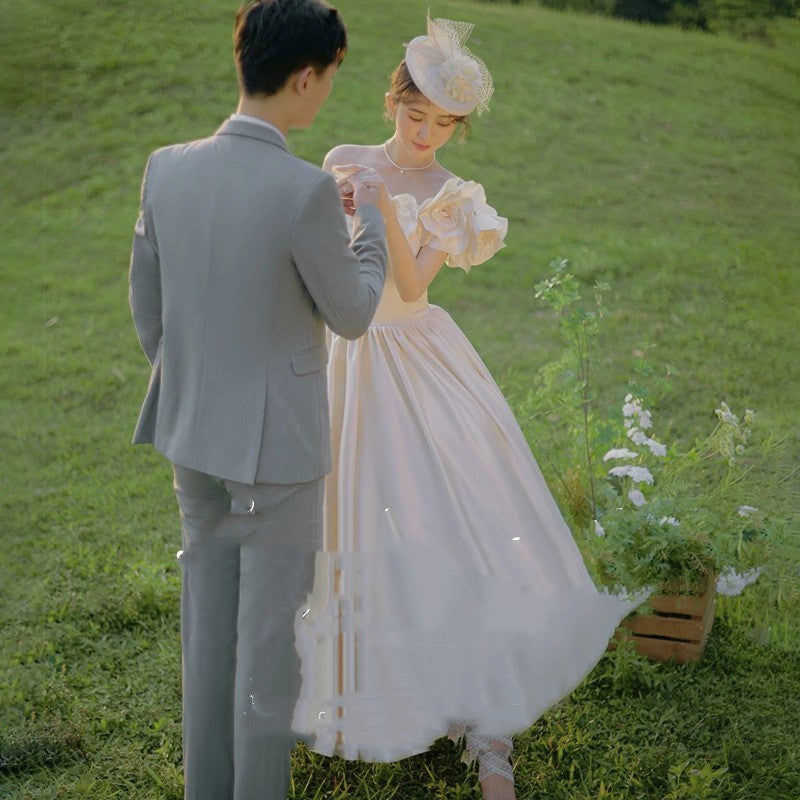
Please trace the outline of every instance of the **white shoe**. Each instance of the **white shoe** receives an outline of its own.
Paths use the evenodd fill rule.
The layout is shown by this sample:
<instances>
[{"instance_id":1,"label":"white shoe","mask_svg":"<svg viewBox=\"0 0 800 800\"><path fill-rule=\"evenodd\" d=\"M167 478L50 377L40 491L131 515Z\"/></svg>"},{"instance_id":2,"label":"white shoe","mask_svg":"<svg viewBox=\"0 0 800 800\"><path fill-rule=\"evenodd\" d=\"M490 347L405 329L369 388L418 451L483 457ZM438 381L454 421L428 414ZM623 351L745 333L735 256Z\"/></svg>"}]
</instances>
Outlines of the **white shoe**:
<instances>
[{"instance_id":1,"label":"white shoe","mask_svg":"<svg viewBox=\"0 0 800 800\"><path fill-rule=\"evenodd\" d=\"M478 776L480 781L484 800L516 800L513 771L510 759L513 743L510 737L494 737L476 734L467 727L466 732L466 753L468 764L477 757L479 768Z\"/></svg>"}]
</instances>

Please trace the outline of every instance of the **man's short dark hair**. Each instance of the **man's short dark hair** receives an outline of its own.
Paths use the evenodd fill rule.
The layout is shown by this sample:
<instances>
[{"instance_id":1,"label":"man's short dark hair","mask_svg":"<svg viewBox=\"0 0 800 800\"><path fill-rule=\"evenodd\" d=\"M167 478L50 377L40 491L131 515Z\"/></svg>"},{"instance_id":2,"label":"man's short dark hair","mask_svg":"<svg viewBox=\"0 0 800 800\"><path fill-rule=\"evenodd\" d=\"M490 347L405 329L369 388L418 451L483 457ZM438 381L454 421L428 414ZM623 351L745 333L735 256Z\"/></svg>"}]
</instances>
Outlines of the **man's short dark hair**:
<instances>
[{"instance_id":1,"label":"man's short dark hair","mask_svg":"<svg viewBox=\"0 0 800 800\"><path fill-rule=\"evenodd\" d=\"M291 74L310 65L320 74L335 62L340 63L347 49L347 35L345 25L338 11L321 0L256 0L243 5L237 13L234 34L234 49L241 90L250 95L273 95L283 87Z\"/></svg>"}]
</instances>

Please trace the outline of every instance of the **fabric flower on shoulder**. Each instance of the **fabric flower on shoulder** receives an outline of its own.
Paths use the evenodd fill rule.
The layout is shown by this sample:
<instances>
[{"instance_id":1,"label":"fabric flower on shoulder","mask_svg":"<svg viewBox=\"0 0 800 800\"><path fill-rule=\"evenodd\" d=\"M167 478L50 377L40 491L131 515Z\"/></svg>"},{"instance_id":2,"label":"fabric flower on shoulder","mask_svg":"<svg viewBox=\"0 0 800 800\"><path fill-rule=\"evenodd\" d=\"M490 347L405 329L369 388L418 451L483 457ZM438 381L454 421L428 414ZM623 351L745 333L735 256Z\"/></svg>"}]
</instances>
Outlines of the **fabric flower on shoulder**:
<instances>
[{"instance_id":1,"label":"fabric flower on shoulder","mask_svg":"<svg viewBox=\"0 0 800 800\"><path fill-rule=\"evenodd\" d=\"M460 182L458 178L450 178L434 197L424 202L419 209L420 245L427 245L447 253L448 266L461 268L468 272L472 266L483 263L502 247L508 224L505 218L498 216L496 210L487 204L483 187L474 181Z\"/></svg>"},{"instance_id":2,"label":"fabric flower on shoulder","mask_svg":"<svg viewBox=\"0 0 800 800\"><path fill-rule=\"evenodd\" d=\"M467 265L453 263L450 265L462 267L468 272L470 266L480 264L488 260L500 249L505 246L504 241L508 228L508 220L498 215L495 209L486 204L485 209L477 209L473 215L473 229L469 247L467 251Z\"/></svg>"},{"instance_id":3,"label":"fabric flower on shoulder","mask_svg":"<svg viewBox=\"0 0 800 800\"><path fill-rule=\"evenodd\" d=\"M400 194L392 197L396 217L401 228L404 234L411 244L413 243L418 225L418 204L415 198L410 194Z\"/></svg>"}]
</instances>

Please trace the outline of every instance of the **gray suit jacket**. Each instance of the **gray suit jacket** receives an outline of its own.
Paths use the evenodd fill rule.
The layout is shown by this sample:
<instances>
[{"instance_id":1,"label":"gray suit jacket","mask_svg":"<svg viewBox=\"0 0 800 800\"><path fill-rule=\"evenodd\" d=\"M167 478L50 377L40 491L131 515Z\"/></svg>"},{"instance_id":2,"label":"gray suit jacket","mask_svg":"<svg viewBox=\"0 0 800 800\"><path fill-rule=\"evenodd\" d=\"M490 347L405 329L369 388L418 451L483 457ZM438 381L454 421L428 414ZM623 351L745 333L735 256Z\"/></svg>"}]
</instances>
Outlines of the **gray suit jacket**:
<instances>
[{"instance_id":1,"label":"gray suit jacket","mask_svg":"<svg viewBox=\"0 0 800 800\"><path fill-rule=\"evenodd\" d=\"M325 322L337 334L354 340L366 331L380 298L386 269L385 227L377 207L367 205L356 211L352 241L347 233L344 214L333 177L289 153L278 134L253 122L228 120L211 138L160 149L151 155L145 171L130 268L130 303L139 340L152 366L151 379L132 441L151 444L175 463L219 477L246 483L293 483L317 479L331 469L326 382Z\"/></svg>"}]
</instances>

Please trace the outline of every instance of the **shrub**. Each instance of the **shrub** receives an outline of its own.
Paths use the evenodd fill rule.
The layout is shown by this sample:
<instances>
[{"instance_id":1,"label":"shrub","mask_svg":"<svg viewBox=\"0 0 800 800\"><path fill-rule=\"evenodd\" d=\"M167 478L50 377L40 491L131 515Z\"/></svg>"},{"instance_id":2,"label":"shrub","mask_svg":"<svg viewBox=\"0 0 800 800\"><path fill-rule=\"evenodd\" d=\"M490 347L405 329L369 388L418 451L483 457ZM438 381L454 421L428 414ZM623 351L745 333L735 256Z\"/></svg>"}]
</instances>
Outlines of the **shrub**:
<instances>
[{"instance_id":1,"label":"shrub","mask_svg":"<svg viewBox=\"0 0 800 800\"><path fill-rule=\"evenodd\" d=\"M777 16L792 18L800 14L800 0L539 0L540 5L548 8L598 14L653 24L671 24L686 28L697 28L711 32L725 31L742 38L751 37L765 38L768 32L767 28L769 20ZM506 0L514 5L528 0ZM487 2L498 2L501 0L483 0Z\"/></svg>"}]
</instances>

